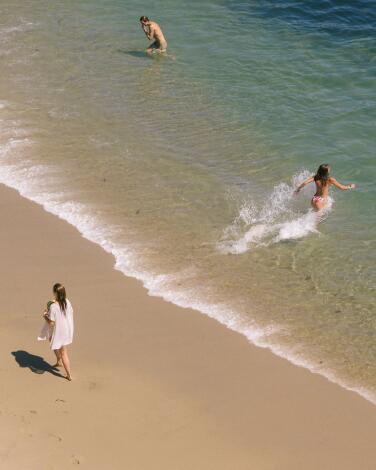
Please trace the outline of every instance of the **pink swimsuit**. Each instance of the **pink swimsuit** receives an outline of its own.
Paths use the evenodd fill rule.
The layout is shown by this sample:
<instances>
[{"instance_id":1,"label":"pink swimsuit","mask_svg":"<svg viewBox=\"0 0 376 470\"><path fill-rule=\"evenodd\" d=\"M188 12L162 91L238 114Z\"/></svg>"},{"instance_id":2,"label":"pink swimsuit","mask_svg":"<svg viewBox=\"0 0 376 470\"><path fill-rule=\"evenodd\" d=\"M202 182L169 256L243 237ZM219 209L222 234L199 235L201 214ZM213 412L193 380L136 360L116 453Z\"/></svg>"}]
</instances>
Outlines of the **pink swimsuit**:
<instances>
[{"instance_id":1,"label":"pink swimsuit","mask_svg":"<svg viewBox=\"0 0 376 470\"><path fill-rule=\"evenodd\" d=\"M318 203L324 200L324 198L322 196L314 195L312 199L313 204L314 203Z\"/></svg>"}]
</instances>

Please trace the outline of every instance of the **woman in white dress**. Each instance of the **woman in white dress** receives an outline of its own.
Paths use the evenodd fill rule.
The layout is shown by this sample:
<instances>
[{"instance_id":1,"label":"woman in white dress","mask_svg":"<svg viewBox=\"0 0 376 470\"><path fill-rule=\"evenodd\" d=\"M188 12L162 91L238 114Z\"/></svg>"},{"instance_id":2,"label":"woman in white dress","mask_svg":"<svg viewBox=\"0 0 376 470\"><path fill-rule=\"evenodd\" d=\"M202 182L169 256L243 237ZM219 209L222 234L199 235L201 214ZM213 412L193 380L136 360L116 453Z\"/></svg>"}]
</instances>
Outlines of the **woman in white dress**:
<instances>
[{"instance_id":1,"label":"woman in white dress","mask_svg":"<svg viewBox=\"0 0 376 470\"><path fill-rule=\"evenodd\" d=\"M61 367L62 364L66 372L66 377L70 382L72 379L71 374L69 357L68 356L67 345L71 344L73 340L73 332L74 328L73 321L73 309L71 303L66 297L66 291L64 286L58 283L53 286L53 291L55 300L51 303L47 311L45 311L43 315L51 330L50 342L50 346L57 358L57 362L54 367Z\"/></svg>"}]
</instances>

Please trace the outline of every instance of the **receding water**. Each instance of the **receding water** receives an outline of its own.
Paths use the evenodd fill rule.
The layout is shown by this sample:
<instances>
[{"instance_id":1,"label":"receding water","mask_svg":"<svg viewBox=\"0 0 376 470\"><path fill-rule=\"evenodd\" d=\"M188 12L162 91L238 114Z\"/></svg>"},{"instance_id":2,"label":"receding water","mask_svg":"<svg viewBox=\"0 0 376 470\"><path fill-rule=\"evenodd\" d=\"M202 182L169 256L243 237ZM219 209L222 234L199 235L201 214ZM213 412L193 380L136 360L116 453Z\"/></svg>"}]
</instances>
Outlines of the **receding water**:
<instances>
[{"instance_id":1,"label":"receding water","mask_svg":"<svg viewBox=\"0 0 376 470\"><path fill-rule=\"evenodd\" d=\"M247 336L250 340L355 390L374 401L376 396L375 225L376 10L372 1L201 1L67 0L63 2L3 0L0 7L0 180L77 226L84 235L115 255L118 270L142 279L149 291L183 306L192 306ZM332 191L332 207L319 222L309 208L312 187L293 197L293 187L323 163L328 161L339 181L357 183L357 191ZM159 21L170 45L166 56L149 58L143 51L148 46L137 20L143 13Z\"/></svg>"}]
</instances>

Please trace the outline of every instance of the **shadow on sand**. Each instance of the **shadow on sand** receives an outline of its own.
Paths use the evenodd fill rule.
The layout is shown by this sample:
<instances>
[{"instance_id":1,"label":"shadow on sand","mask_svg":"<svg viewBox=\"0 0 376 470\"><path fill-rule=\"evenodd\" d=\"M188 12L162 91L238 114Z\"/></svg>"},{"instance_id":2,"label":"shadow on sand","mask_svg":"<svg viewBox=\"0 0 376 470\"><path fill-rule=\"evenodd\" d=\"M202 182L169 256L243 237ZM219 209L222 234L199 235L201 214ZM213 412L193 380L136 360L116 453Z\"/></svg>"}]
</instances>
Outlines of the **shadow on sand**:
<instances>
[{"instance_id":1,"label":"shadow on sand","mask_svg":"<svg viewBox=\"0 0 376 470\"><path fill-rule=\"evenodd\" d=\"M61 378L66 378L61 374L59 373L58 369L52 366L45 361L42 357L31 354L25 351L20 350L11 353L14 357L19 366L23 368L28 368L34 373L38 374L42 374L46 372L51 373L51 374Z\"/></svg>"}]
</instances>

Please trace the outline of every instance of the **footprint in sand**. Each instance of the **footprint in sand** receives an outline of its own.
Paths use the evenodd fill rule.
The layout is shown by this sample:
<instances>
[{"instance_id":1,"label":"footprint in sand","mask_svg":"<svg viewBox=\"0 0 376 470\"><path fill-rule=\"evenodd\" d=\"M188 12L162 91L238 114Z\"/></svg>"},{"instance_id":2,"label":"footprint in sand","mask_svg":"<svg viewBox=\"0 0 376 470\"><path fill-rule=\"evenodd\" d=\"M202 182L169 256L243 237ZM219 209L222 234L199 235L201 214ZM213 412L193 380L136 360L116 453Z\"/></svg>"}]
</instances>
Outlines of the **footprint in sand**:
<instances>
[{"instance_id":1,"label":"footprint in sand","mask_svg":"<svg viewBox=\"0 0 376 470\"><path fill-rule=\"evenodd\" d=\"M88 387L90 391L91 390L97 389L98 385L96 382L92 381L93 382L90 382Z\"/></svg>"},{"instance_id":2,"label":"footprint in sand","mask_svg":"<svg viewBox=\"0 0 376 470\"><path fill-rule=\"evenodd\" d=\"M62 440L63 439L59 436L51 433L47 435L50 436L48 437L54 438L58 440L60 443Z\"/></svg>"},{"instance_id":3,"label":"footprint in sand","mask_svg":"<svg viewBox=\"0 0 376 470\"><path fill-rule=\"evenodd\" d=\"M20 417L21 423L22 423L26 425L32 424L31 423L31 422L27 416L21 415L21 419Z\"/></svg>"}]
</instances>

